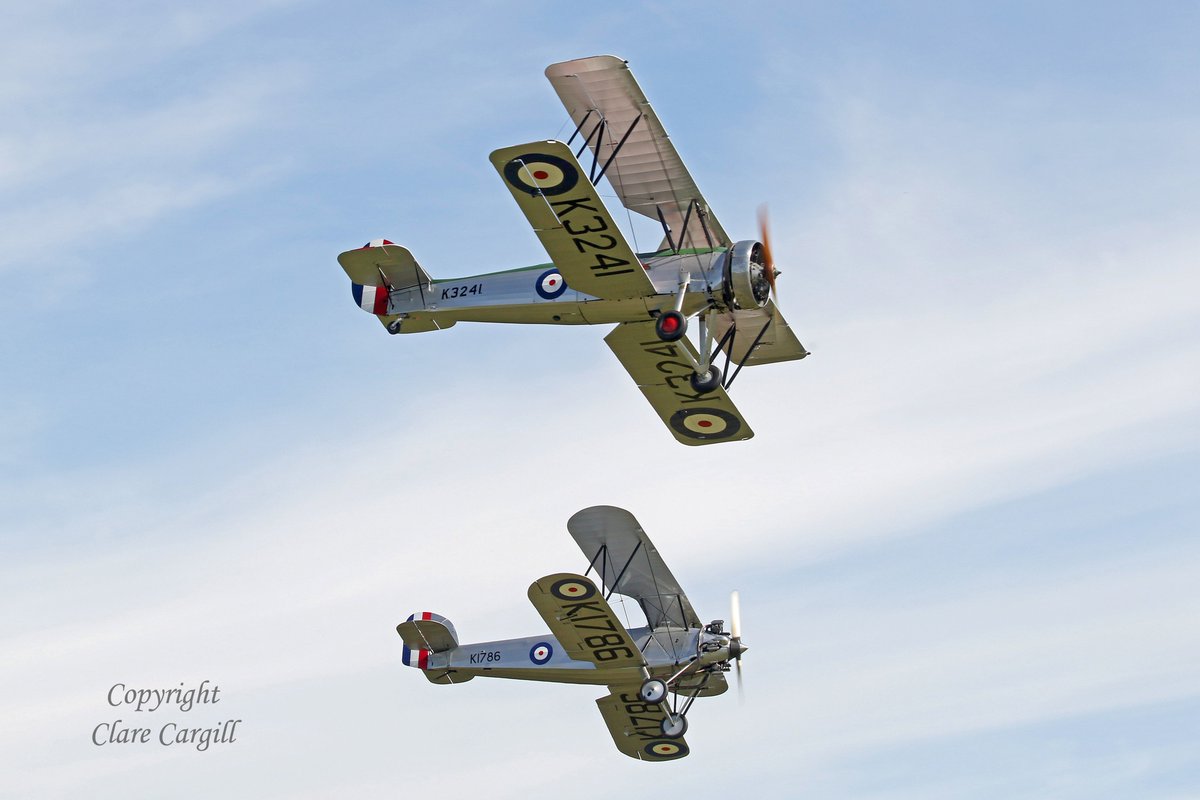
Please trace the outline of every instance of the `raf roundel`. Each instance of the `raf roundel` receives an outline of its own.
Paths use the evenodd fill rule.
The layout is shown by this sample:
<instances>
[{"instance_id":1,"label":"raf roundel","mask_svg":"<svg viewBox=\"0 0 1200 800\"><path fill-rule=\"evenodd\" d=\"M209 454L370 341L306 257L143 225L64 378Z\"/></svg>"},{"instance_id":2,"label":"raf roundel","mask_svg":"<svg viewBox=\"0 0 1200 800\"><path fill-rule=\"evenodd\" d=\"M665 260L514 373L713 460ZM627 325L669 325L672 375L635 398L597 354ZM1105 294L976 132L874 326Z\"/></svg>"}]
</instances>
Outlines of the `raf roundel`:
<instances>
[{"instance_id":1,"label":"raf roundel","mask_svg":"<svg viewBox=\"0 0 1200 800\"><path fill-rule=\"evenodd\" d=\"M643 752L654 759L661 760L669 760L684 757L690 752L686 744L677 740L656 740L649 743L643 748Z\"/></svg>"},{"instance_id":2,"label":"raf roundel","mask_svg":"<svg viewBox=\"0 0 1200 800\"><path fill-rule=\"evenodd\" d=\"M565 579L555 583L551 587L551 594L560 599L567 600L579 600L589 598L597 592L595 588L589 581L576 579Z\"/></svg>"},{"instance_id":3,"label":"raf roundel","mask_svg":"<svg viewBox=\"0 0 1200 800\"><path fill-rule=\"evenodd\" d=\"M732 437L740 430L741 424L736 416L724 410L713 408L690 408L677 411L670 419L669 425L678 433L689 438L706 441Z\"/></svg>"},{"instance_id":4,"label":"raf roundel","mask_svg":"<svg viewBox=\"0 0 1200 800\"><path fill-rule=\"evenodd\" d=\"M535 285L535 289L538 295L544 299L551 300L561 297L568 288L564 279L557 269L551 269L541 274L538 278Z\"/></svg>"},{"instance_id":5,"label":"raf roundel","mask_svg":"<svg viewBox=\"0 0 1200 800\"><path fill-rule=\"evenodd\" d=\"M537 665L542 665L547 663L553 655L553 649L549 642L541 642L532 647L529 654L531 662Z\"/></svg>"},{"instance_id":6,"label":"raf roundel","mask_svg":"<svg viewBox=\"0 0 1200 800\"><path fill-rule=\"evenodd\" d=\"M572 164L562 158L548 154L534 153L527 153L513 159L506 164L503 171L506 181L515 188L531 195L558 195L569 191L575 187L579 180L579 173Z\"/></svg>"}]
</instances>

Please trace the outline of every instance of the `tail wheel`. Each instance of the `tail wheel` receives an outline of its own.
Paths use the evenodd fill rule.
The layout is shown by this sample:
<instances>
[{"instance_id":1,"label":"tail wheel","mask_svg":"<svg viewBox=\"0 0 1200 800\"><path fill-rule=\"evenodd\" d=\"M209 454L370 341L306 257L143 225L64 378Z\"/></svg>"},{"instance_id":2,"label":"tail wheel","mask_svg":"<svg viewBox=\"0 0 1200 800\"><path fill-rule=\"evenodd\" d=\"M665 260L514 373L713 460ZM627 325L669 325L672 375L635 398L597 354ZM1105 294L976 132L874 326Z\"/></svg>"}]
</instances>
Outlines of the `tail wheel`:
<instances>
[{"instance_id":1,"label":"tail wheel","mask_svg":"<svg viewBox=\"0 0 1200 800\"><path fill-rule=\"evenodd\" d=\"M673 717L668 716L663 719L661 725L661 731L663 736L667 738L676 739L683 737L687 731L688 725L686 718L682 713Z\"/></svg>"},{"instance_id":2,"label":"tail wheel","mask_svg":"<svg viewBox=\"0 0 1200 800\"><path fill-rule=\"evenodd\" d=\"M699 394L704 394L712 391L721 386L722 375L720 369L714 365L710 365L707 372L703 374L699 373L693 373L690 377L690 384L694 391Z\"/></svg>"},{"instance_id":3,"label":"tail wheel","mask_svg":"<svg viewBox=\"0 0 1200 800\"><path fill-rule=\"evenodd\" d=\"M639 691L639 696L642 701L647 703L656 704L661 703L667 694L668 688L664 681L657 679L649 679L643 683Z\"/></svg>"},{"instance_id":4,"label":"tail wheel","mask_svg":"<svg viewBox=\"0 0 1200 800\"><path fill-rule=\"evenodd\" d=\"M686 332L686 319L680 312L673 310L661 312L656 321L656 334L661 341L673 342L682 338Z\"/></svg>"}]
</instances>

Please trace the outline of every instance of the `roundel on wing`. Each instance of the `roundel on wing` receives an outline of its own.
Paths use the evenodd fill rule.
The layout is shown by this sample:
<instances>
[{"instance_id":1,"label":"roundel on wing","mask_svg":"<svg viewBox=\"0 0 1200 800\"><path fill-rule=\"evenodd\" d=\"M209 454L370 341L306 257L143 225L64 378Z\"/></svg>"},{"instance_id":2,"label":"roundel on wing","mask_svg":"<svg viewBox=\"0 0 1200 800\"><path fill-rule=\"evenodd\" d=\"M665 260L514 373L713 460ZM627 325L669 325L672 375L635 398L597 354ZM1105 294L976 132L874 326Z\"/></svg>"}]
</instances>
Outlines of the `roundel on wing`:
<instances>
[{"instance_id":1,"label":"roundel on wing","mask_svg":"<svg viewBox=\"0 0 1200 800\"><path fill-rule=\"evenodd\" d=\"M527 153L510 160L505 166L503 172L506 181L512 186L531 195L556 195L564 193L575 187L579 180L579 173L571 163L560 157L548 154L534 153Z\"/></svg>"},{"instance_id":2,"label":"roundel on wing","mask_svg":"<svg viewBox=\"0 0 1200 800\"><path fill-rule=\"evenodd\" d=\"M549 642L539 642L532 647L529 654L531 662L537 665L542 665L548 662L553 654L553 648Z\"/></svg>"},{"instance_id":3,"label":"roundel on wing","mask_svg":"<svg viewBox=\"0 0 1200 800\"><path fill-rule=\"evenodd\" d=\"M592 596L596 593L596 589L589 581L572 578L558 581L552 585L550 590L552 595L562 600L581 600Z\"/></svg>"},{"instance_id":4,"label":"roundel on wing","mask_svg":"<svg viewBox=\"0 0 1200 800\"><path fill-rule=\"evenodd\" d=\"M568 288L566 283L562 276L557 269L550 269L540 275L537 280L535 285L535 289L538 295L544 299L551 300L560 297Z\"/></svg>"},{"instance_id":5,"label":"roundel on wing","mask_svg":"<svg viewBox=\"0 0 1200 800\"><path fill-rule=\"evenodd\" d=\"M720 408L683 408L671 416L669 423L674 430L685 437L700 440L717 440L733 437L740 429L742 422L734 415Z\"/></svg>"},{"instance_id":6,"label":"roundel on wing","mask_svg":"<svg viewBox=\"0 0 1200 800\"><path fill-rule=\"evenodd\" d=\"M643 748L643 752L653 759L660 760L670 760L685 757L689 752L688 746L682 740L659 739L650 742Z\"/></svg>"}]
</instances>

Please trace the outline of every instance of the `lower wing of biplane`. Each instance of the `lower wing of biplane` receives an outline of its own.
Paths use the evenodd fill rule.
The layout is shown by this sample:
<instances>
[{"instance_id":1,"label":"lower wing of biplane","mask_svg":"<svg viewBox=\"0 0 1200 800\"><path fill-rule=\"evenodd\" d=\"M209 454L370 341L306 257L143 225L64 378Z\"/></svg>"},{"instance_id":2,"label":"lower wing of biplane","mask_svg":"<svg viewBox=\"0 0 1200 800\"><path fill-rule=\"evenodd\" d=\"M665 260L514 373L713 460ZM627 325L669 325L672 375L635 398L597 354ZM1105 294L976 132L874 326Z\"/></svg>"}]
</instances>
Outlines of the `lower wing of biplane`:
<instances>
[{"instance_id":1,"label":"lower wing of biplane","mask_svg":"<svg viewBox=\"0 0 1200 800\"><path fill-rule=\"evenodd\" d=\"M461 683L479 676L608 686L609 694L596 701L615 744L623 754L646 761L667 761L687 756L687 714L695 698L720 694L728 690L724 674L736 660L740 677L740 659L744 650L735 611L732 633L723 632L720 619L703 627L684 593L632 515L618 507L598 506L576 513L567 526L601 581L599 586L583 574L559 573L540 578L529 587L528 597L549 628L549 635L460 645L453 625L444 617L427 612L412 615L396 629L404 642L403 663L421 669L431 682L441 684ZM635 600L644 612L648 625L627 630L608 601L614 592Z\"/></svg>"}]
</instances>

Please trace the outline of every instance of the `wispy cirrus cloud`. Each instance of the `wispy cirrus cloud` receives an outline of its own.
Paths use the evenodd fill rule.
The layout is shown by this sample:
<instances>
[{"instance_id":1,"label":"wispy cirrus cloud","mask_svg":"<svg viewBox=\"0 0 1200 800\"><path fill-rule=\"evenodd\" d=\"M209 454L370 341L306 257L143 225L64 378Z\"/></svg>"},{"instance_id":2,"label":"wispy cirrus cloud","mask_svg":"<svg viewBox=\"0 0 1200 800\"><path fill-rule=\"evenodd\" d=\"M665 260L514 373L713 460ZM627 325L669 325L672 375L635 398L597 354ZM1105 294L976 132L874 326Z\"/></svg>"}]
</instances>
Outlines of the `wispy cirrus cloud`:
<instances>
[{"instance_id":1,"label":"wispy cirrus cloud","mask_svg":"<svg viewBox=\"0 0 1200 800\"><path fill-rule=\"evenodd\" d=\"M47 8L15 11L22 26L10 32L4 59L6 80L0 91L0 112L9 120L0 136L0 178L10 190L0 208L0 269L45 272L46 250L53 246L66 261L72 249L109 241L143 228L162 216L209 203L263 181L278 164L269 159L248 164L239 151L270 148L251 144L270 135L281 105L300 88L300 74L288 63L258 64L242 70L214 49L219 38L279 4L270 3L256 7L195 12L148 8L143 16L78 14ZM210 70L202 66L208 57L216 62ZM72 18L72 25L62 25L64 14Z\"/></svg>"}]
</instances>

